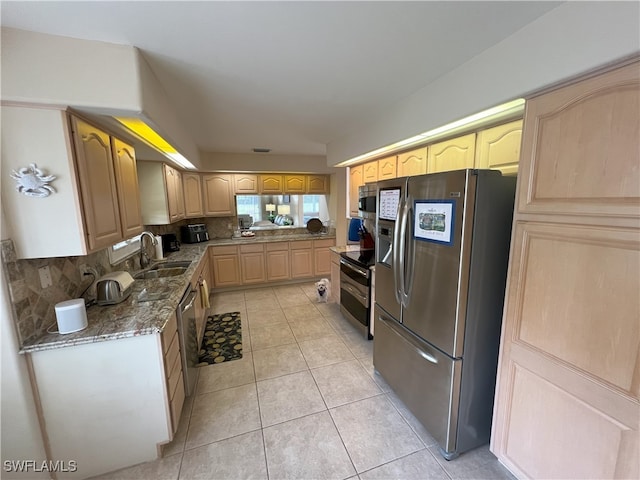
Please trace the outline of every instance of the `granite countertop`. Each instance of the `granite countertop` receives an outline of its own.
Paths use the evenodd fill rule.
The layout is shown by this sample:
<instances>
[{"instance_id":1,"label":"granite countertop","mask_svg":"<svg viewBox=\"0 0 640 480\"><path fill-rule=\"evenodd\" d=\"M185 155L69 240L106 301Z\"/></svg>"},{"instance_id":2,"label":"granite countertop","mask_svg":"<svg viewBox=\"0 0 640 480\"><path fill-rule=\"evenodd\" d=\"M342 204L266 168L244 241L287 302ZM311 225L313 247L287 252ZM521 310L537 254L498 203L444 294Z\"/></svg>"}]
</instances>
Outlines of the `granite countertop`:
<instances>
[{"instance_id":1,"label":"granite countertop","mask_svg":"<svg viewBox=\"0 0 640 480\"><path fill-rule=\"evenodd\" d=\"M46 333L42 336L27 340L20 349L20 353L28 353L77 345L157 333L161 333L174 313L200 262L209 246L238 245L249 243L265 243L279 241L294 241L316 239L335 239L335 235L316 235L305 233L304 234L256 236L257 237L234 239L213 239L207 242L195 244L182 244L180 251L168 253L163 261L191 261L190 265L182 275L152 279L136 279L131 294L125 301L115 305L103 306L94 305L87 308L88 327L83 330L71 334ZM152 266L160 262L153 261ZM149 302L149 298L156 299Z\"/></svg>"}]
</instances>

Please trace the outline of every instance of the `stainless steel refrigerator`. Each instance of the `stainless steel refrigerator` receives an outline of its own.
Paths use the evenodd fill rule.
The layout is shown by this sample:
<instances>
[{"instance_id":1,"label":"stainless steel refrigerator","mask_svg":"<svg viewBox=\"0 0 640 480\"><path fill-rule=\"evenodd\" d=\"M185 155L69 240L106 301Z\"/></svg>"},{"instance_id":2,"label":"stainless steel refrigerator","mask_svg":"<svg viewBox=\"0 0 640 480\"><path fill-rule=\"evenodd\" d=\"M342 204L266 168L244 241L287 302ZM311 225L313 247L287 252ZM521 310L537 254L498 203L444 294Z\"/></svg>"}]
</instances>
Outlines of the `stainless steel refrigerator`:
<instances>
[{"instance_id":1,"label":"stainless steel refrigerator","mask_svg":"<svg viewBox=\"0 0 640 480\"><path fill-rule=\"evenodd\" d=\"M503 177L499 171L467 169L378 182L378 201L376 231L375 331L373 357L375 368L440 445L442 455L449 460L466 451L486 443L490 435L497 363L515 191L515 177Z\"/></svg>"}]
</instances>

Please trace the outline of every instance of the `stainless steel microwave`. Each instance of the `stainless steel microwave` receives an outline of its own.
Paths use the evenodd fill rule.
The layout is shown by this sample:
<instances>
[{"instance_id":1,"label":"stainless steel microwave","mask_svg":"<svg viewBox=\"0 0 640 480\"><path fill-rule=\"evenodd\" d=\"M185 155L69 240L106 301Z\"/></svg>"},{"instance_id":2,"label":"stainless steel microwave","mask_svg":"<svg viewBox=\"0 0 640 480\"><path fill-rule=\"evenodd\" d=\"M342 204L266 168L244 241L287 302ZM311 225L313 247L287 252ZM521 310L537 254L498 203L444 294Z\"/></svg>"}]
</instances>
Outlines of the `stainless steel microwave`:
<instances>
[{"instance_id":1,"label":"stainless steel microwave","mask_svg":"<svg viewBox=\"0 0 640 480\"><path fill-rule=\"evenodd\" d=\"M377 185L373 183L369 183L359 187L358 194L359 192L358 201L358 216L361 218L367 218L376 219Z\"/></svg>"}]
</instances>

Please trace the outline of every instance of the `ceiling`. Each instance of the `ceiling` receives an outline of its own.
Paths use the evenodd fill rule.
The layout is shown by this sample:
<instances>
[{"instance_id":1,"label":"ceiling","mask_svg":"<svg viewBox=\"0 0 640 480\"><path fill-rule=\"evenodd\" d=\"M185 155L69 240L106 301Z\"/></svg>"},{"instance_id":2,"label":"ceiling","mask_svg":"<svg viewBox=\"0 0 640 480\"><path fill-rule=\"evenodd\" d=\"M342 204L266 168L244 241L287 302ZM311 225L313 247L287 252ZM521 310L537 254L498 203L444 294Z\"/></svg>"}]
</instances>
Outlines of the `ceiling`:
<instances>
[{"instance_id":1,"label":"ceiling","mask_svg":"<svg viewBox=\"0 0 640 480\"><path fill-rule=\"evenodd\" d=\"M180 122L201 151L249 153L254 147L267 148L278 154L325 155L326 144L345 136L360 123L383 115L386 109L502 40L559 4L555 2L485 2L481 1L409 2L299 2L127 1L15 2L1 1L1 26L57 35L135 46L139 48L162 84Z\"/></svg>"}]
</instances>

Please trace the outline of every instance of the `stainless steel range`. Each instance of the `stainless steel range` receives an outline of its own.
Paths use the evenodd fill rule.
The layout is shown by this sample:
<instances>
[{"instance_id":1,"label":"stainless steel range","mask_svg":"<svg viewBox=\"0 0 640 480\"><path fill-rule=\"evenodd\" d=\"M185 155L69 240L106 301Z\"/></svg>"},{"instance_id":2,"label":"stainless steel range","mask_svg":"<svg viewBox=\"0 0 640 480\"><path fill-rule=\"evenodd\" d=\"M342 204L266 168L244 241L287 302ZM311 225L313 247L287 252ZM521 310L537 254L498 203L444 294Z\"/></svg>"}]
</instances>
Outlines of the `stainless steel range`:
<instances>
[{"instance_id":1,"label":"stainless steel range","mask_svg":"<svg viewBox=\"0 0 640 480\"><path fill-rule=\"evenodd\" d=\"M372 248L341 253L340 267L341 271L340 278L340 306L342 314L368 339L373 339L370 323L371 314L371 272L370 267L375 264L375 252Z\"/></svg>"}]
</instances>

